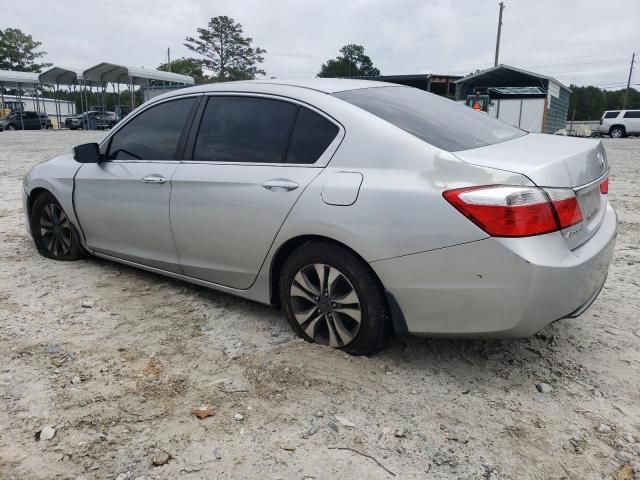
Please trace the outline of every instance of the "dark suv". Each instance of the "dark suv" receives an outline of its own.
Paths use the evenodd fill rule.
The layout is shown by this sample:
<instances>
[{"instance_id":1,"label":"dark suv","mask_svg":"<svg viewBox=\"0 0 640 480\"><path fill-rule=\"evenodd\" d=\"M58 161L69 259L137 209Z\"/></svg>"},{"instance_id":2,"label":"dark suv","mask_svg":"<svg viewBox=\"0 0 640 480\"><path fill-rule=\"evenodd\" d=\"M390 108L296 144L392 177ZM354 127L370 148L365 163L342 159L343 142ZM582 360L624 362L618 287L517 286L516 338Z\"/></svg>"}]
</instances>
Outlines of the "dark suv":
<instances>
[{"instance_id":1,"label":"dark suv","mask_svg":"<svg viewBox=\"0 0 640 480\"><path fill-rule=\"evenodd\" d=\"M26 111L22 112L14 112L10 114L2 121L3 125L2 126L4 130L37 129L45 129L52 128L52 124L51 121L46 114L30 111Z\"/></svg>"}]
</instances>

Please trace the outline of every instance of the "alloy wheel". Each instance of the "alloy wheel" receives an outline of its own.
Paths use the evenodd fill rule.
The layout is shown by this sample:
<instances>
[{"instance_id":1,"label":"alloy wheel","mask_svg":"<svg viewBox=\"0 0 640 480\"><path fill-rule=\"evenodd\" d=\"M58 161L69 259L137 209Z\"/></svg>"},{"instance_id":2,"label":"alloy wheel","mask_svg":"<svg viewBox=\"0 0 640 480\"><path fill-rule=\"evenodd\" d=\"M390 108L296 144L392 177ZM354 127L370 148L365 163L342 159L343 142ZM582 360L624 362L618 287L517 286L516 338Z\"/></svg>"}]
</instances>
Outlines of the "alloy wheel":
<instances>
[{"instance_id":1,"label":"alloy wheel","mask_svg":"<svg viewBox=\"0 0 640 480\"><path fill-rule=\"evenodd\" d=\"M611 137L614 138L621 138L622 136L622 131L619 129L613 129L611 132Z\"/></svg>"},{"instance_id":2,"label":"alloy wheel","mask_svg":"<svg viewBox=\"0 0 640 480\"><path fill-rule=\"evenodd\" d=\"M342 347L349 344L356 336L360 328L362 317L362 308L357 292L351 283L341 271L330 265L316 263L304 267L298 271L293 280L290 290L290 297L292 309L296 320L307 335L317 343L334 347Z\"/></svg>"},{"instance_id":3,"label":"alloy wheel","mask_svg":"<svg viewBox=\"0 0 640 480\"><path fill-rule=\"evenodd\" d=\"M72 236L71 225L65 213L59 205L51 203L44 206L40 219L40 232L43 243L46 249L53 255L57 257L67 255L71 249Z\"/></svg>"}]
</instances>

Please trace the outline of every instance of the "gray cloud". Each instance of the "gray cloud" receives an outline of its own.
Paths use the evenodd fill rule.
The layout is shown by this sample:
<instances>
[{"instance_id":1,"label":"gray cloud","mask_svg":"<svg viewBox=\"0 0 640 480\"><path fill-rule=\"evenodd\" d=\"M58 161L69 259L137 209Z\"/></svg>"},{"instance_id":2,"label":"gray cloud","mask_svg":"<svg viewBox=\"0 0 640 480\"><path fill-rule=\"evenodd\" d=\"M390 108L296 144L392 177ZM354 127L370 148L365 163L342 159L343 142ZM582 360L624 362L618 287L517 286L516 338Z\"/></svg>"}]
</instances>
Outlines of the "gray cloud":
<instances>
[{"instance_id":1,"label":"gray cloud","mask_svg":"<svg viewBox=\"0 0 640 480\"><path fill-rule=\"evenodd\" d=\"M186 1L172 0L136 1L112 0L102 3L84 0L68 0L44 5L41 1L23 0L4 7L0 28L17 27L31 33L49 53L47 60L56 64L82 69L102 61L154 68L166 59L166 49L170 46L173 58L190 54L182 44L185 36L194 34L196 27L205 25L211 16L230 15L243 24L246 35L253 37L255 44L267 50L264 68L270 77L313 77L323 62L337 55L339 48L346 43L362 43L383 74L434 73L464 74L493 65L498 6L496 0L339 0L200 0ZM640 53L640 0L592 0L570 1L546 0L506 0L500 62L554 76L564 83L615 85L625 83L631 54L634 49Z\"/></svg>"}]
</instances>

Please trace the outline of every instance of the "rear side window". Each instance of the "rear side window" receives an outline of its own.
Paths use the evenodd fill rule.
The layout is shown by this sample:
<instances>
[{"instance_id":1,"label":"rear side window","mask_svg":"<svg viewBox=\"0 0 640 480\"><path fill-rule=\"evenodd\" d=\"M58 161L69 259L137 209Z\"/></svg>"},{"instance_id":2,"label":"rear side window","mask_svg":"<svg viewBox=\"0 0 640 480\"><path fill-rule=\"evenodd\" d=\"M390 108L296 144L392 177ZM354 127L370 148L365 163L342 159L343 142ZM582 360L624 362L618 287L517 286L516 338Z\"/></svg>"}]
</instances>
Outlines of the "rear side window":
<instances>
[{"instance_id":1,"label":"rear side window","mask_svg":"<svg viewBox=\"0 0 640 480\"><path fill-rule=\"evenodd\" d=\"M135 117L114 134L111 140L108 153L109 159L126 160L175 160L180 137L191 112L195 99L191 97L162 103L147 109Z\"/></svg>"},{"instance_id":2,"label":"rear side window","mask_svg":"<svg viewBox=\"0 0 640 480\"><path fill-rule=\"evenodd\" d=\"M301 107L299 110L294 128L292 133L286 158L286 163L305 164L311 164L317 161L338 134L339 130L337 126L320 115L305 108Z\"/></svg>"},{"instance_id":3,"label":"rear side window","mask_svg":"<svg viewBox=\"0 0 640 480\"><path fill-rule=\"evenodd\" d=\"M195 145L193 159L201 161L261 163L284 163L287 145L294 123L298 107L290 103L264 98L232 96L228 97L210 97L203 115Z\"/></svg>"},{"instance_id":4,"label":"rear side window","mask_svg":"<svg viewBox=\"0 0 640 480\"><path fill-rule=\"evenodd\" d=\"M629 111L624 114L624 118L640 118L640 111Z\"/></svg>"},{"instance_id":5,"label":"rear side window","mask_svg":"<svg viewBox=\"0 0 640 480\"><path fill-rule=\"evenodd\" d=\"M611 111L605 113L604 118L616 118L619 114L621 112L617 111Z\"/></svg>"},{"instance_id":6,"label":"rear side window","mask_svg":"<svg viewBox=\"0 0 640 480\"><path fill-rule=\"evenodd\" d=\"M526 134L526 132L493 118L488 115L452 101L411 87L376 87L338 92L333 95L373 114L436 147L448 151L458 151L481 147L509 140Z\"/></svg>"}]
</instances>

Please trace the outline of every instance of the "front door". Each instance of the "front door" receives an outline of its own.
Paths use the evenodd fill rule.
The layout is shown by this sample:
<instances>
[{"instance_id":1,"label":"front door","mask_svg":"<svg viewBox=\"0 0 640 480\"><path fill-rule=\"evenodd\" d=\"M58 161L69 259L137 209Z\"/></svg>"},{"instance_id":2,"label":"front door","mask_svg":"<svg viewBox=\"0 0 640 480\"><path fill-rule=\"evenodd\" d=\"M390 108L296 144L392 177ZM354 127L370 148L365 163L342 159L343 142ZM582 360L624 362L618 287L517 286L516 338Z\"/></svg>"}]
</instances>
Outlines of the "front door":
<instances>
[{"instance_id":1,"label":"front door","mask_svg":"<svg viewBox=\"0 0 640 480\"><path fill-rule=\"evenodd\" d=\"M290 102L270 98L237 96L212 96L208 100L193 147L193 160L181 163L172 179L171 222L184 273L195 278L239 289L249 288L255 279L276 235L296 201L305 188L319 173L338 143L339 127L320 114Z\"/></svg>"},{"instance_id":2,"label":"front door","mask_svg":"<svg viewBox=\"0 0 640 480\"><path fill-rule=\"evenodd\" d=\"M138 114L114 133L101 148L107 159L100 164L84 164L75 177L74 201L77 215L88 247L98 252L164 270L180 273L177 251L172 236L169 215L169 202L171 194L171 180L178 166L186 127L191 118L195 97L173 100L154 105Z\"/></svg>"}]
</instances>

